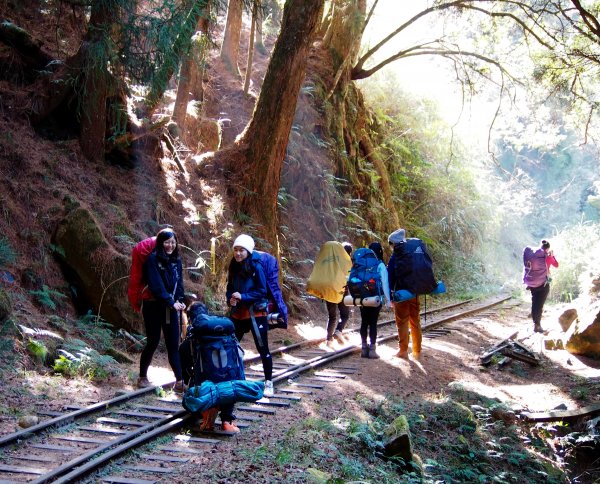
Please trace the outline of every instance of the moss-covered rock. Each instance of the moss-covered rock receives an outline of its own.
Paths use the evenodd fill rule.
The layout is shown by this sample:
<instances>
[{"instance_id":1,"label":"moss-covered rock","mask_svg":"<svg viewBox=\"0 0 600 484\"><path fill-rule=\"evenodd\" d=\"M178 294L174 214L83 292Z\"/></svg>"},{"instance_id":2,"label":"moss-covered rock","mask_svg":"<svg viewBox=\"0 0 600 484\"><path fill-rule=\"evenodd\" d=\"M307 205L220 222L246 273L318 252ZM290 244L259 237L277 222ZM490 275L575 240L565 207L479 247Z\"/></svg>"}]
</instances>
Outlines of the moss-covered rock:
<instances>
[{"instance_id":1,"label":"moss-covered rock","mask_svg":"<svg viewBox=\"0 0 600 484\"><path fill-rule=\"evenodd\" d=\"M126 295L130 263L129 258L119 253L108 243L95 219L89 210L79 207L71 211L59 224L54 236L54 243L62 249L55 252L61 261L74 275L86 300L103 319L116 326L137 332L141 331L141 318L134 313L128 303Z\"/></svg>"},{"instance_id":2,"label":"moss-covered rock","mask_svg":"<svg viewBox=\"0 0 600 484\"><path fill-rule=\"evenodd\" d=\"M401 457L406 464L412 460L412 442L409 425L406 416L400 415L385 429L383 441L385 455L389 457Z\"/></svg>"}]
</instances>

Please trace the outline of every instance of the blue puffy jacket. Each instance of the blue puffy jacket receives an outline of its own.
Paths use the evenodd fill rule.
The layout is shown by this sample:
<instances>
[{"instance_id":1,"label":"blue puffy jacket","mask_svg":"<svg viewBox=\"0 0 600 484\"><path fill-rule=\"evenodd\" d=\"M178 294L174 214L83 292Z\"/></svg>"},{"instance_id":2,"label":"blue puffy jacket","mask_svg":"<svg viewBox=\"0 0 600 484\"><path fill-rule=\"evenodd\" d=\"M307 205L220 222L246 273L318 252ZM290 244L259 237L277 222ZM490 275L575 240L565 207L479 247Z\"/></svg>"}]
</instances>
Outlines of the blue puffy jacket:
<instances>
[{"instance_id":1,"label":"blue puffy jacket","mask_svg":"<svg viewBox=\"0 0 600 484\"><path fill-rule=\"evenodd\" d=\"M260 262L260 253L254 252L239 264L233 257L230 263L229 268L226 295L228 303L233 293L238 292L241 294L241 300L234 310L244 308L248 308L255 303L255 308L260 305L264 305L266 310L267 294L267 285L265 273L262 265Z\"/></svg>"}]
</instances>

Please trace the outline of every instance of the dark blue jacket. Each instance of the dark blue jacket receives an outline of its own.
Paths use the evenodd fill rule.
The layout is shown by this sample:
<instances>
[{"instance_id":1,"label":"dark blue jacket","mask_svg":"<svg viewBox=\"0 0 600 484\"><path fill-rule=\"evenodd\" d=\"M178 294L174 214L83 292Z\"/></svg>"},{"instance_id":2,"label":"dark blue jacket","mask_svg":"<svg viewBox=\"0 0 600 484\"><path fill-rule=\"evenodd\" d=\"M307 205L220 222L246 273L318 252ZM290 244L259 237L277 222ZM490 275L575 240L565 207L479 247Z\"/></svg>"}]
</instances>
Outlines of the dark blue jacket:
<instances>
[{"instance_id":1,"label":"dark blue jacket","mask_svg":"<svg viewBox=\"0 0 600 484\"><path fill-rule=\"evenodd\" d=\"M265 273L262 265L260 262L260 256L257 252L253 252L245 260L240 263L232 259L229 268L226 296L228 303L234 291L241 293L241 306L247 308L251 306L255 303L266 303L267 297L267 285Z\"/></svg>"},{"instance_id":2,"label":"dark blue jacket","mask_svg":"<svg viewBox=\"0 0 600 484\"><path fill-rule=\"evenodd\" d=\"M183 302L184 298L184 289L182 273L182 264L180 258L169 257L163 253L159 254L155 249L148 257L144 265L144 277L148 284L148 287L155 299L163 303L168 307L173 307L176 301Z\"/></svg>"}]
</instances>

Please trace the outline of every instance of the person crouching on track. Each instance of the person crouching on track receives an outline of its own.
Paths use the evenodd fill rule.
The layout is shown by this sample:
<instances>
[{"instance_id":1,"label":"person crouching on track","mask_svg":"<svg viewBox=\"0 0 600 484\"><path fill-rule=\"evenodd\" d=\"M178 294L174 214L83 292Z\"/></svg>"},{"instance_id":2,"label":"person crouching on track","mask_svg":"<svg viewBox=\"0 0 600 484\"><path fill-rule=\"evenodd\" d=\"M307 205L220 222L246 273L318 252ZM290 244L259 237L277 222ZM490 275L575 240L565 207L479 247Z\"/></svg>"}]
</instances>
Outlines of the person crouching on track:
<instances>
[{"instance_id":1,"label":"person crouching on track","mask_svg":"<svg viewBox=\"0 0 600 484\"><path fill-rule=\"evenodd\" d=\"M267 297L267 287L265 273L261 263L259 254L254 253L255 242L251 236L242 233L235 240L233 244L233 257L229 265L226 297L231 310L231 316L235 326L235 335L240 342L246 332L251 332L262 362L265 379L264 397L273 396L272 370L273 366L272 359L268 346Z\"/></svg>"},{"instance_id":2,"label":"person crouching on track","mask_svg":"<svg viewBox=\"0 0 600 484\"><path fill-rule=\"evenodd\" d=\"M182 379L182 369L178 349L180 338L180 325L181 311L185 310L182 264L179 254L176 234L171 228L159 231L156 238L156 246L144 264L143 270L145 279L153 299L144 301L142 311L147 339L140 358L140 371L137 386L141 388L150 386L147 376L148 369L160 341L161 331L164 332L165 341L169 363L174 373L176 382L173 388L175 392L182 392L186 389Z\"/></svg>"}]
</instances>

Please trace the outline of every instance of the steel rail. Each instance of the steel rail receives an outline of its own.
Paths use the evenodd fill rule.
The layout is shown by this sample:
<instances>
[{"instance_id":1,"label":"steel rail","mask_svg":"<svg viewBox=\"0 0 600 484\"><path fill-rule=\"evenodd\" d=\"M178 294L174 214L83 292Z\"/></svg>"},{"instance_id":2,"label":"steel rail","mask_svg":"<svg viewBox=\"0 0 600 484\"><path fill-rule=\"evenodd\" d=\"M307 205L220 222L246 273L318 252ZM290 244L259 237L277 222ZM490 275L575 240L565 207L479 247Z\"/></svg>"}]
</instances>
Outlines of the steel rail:
<instances>
[{"instance_id":1,"label":"steel rail","mask_svg":"<svg viewBox=\"0 0 600 484\"><path fill-rule=\"evenodd\" d=\"M96 448L90 450L63 464L59 467L37 478L30 484L59 483L73 482L72 480L85 474L91 470L95 469L108 460L123 453L133 447L152 439L156 436L182 425L188 419L192 417L192 414L188 414L186 410L180 410L174 414L151 423ZM94 455L107 452L99 457L90 460ZM71 472L63 476L59 479L54 479L71 470Z\"/></svg>"},{"instance_id":2,"label":"steel rail","mask_svg":"<svg viewBox=\"0 0 600 484\"><path fill-rule=\"evenodd\" d=\"M320 344L326 340L326 338L319 338L306 341L303 341L289 345L279 347L270 351L271 355L277 355L286 353L294 349L306 346L312 346ZM422 311L420 315L436 313L467 304L474 301L476 299L469 299L467 300L439 307L426 311ZM260 355L256 355L244 360L244 363L248 363L251 364L260 361ZM394 319L378 322L378 326L382 326L390 324L394 322ZM346 330L347 333L354 333L359 330L356 328ZM360 307L358 306L348 306L351 307Z\"/></svg>"},{"instance_id":3,"label":"steel rail","mask_svg":"<svg viewBox=\"0 0 600 484\"><path fill-rule=\"evenodd\" d=\"M16 441L30 437L43 430L56 426L60 426L72 423L75 419L100 411L104 410L121 403L133 399L150 392L154 391L154 387L148 387L124 394L109 400L98 402L87 407L76 410L40 423L32 427L0 437L0 448Z\"/></svg>"},{"instance_id":4,"label":"steel rail","mask_svg":"<svg viewBox=\"0 0 600 484\"><path fill-rule=\"evenodd\" d=\"M188 420L195 417L184 409L172 415L143 427L77 457L46 474L38 477L35 481L29 481L34 484L45 484L49 482L57 484L66 484L89 473L112 459L137 446L144 444L158 436L180 427ZM287 369L282 373L273 378L274 383L294 377L298 375L360 351L359 345L348 345L340 350L315 357ZM453 314L422 327L425 332L444 323L490 308L512 298L507 296L470 310ZM377 342L383 342L391 339L398 338L396 334L380 338ZM139 395L147 392L153 389L144 389L128 395ZM102 455L91 460L94 456L102 453ZM458 305L451 305L448 309ZM298 344L292 346L297 349Z\"/></svg>"}]
</instances>

